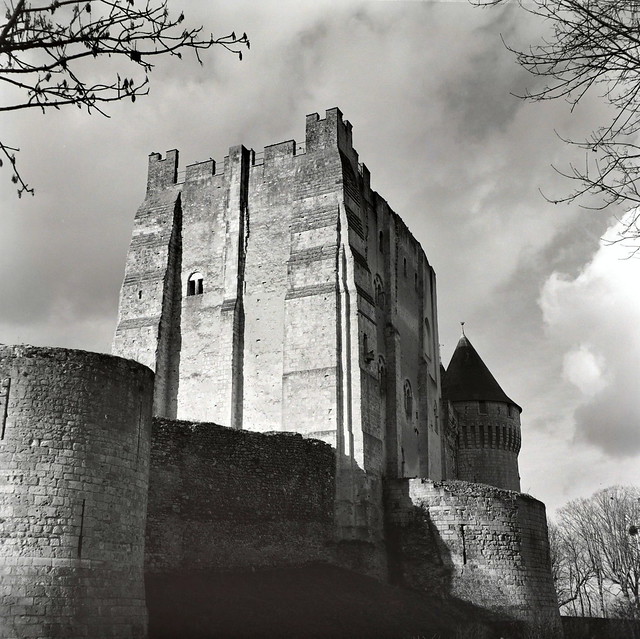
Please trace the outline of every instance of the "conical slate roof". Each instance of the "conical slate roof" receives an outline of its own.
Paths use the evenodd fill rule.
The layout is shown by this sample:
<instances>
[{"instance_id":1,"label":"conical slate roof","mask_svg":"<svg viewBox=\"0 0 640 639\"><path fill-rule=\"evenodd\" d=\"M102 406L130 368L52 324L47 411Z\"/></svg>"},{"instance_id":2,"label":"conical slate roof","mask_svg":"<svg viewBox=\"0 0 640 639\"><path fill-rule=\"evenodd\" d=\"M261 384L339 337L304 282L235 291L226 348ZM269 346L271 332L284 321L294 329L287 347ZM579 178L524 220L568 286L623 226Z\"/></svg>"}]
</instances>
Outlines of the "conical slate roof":
<instances>
[{"instance_id":1,"label":"conical slate roof","mask_svg":"<svg viewBox=\"0 0 640 639\"><path fill-rule=\"evenodd\" d=\"M517 404L506 395L479 355L466 336L463 334L458 343L442 381L442 393L444 398L453 401L497 401L511 404L522 410Z\"/></svg>"}]
</instances>

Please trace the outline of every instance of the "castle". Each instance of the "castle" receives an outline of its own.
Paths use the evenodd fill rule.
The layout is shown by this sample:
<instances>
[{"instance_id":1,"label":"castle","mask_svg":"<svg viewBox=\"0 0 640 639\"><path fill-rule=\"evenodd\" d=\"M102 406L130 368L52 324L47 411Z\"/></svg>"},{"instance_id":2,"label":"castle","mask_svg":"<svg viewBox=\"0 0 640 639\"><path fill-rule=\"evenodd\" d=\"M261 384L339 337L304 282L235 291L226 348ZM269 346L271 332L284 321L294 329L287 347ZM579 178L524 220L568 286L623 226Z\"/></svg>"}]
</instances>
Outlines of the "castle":
<instances>
[{"instance_id":1,"label":"castle","mask_svg":"<svg viewBox=\"0 0 640 639\"><path fill-rule=\"evenodd\" d=\"M136 215L123 283L112 357L59 349L0 347L0 467L3 471L0 498L0 622L0 637L102 637L145 637L147 625L142 576L326 562L423 590L444 590L473 603L521 619L543 618L559 633L559 615L551 576L544 504L519 492L520 407L506 395L466 336L462 335L446 373L439 357L435 274L422 248L387 202L371 188L369 172L353 148L351 126L336 108L307 116L305 144L288 141L266 147L261 154L237 145L219 165L212 160L178 169L178 151L150 155L146 197Z\"/></svg>"}]
</instances>

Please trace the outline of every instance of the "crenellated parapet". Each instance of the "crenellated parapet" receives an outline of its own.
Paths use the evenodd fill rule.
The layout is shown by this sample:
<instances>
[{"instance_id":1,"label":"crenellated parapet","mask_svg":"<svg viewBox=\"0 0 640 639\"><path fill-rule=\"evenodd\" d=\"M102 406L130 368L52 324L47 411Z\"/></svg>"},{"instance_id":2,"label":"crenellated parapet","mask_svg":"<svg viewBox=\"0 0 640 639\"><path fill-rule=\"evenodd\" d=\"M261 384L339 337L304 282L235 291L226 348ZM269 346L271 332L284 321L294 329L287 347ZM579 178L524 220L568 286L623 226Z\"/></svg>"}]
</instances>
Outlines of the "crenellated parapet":
<instances>
[{"instance_id":1,"label":"crenellated parapet","mask_svg":"<svg viewBox=\"0 0 640 639\"><path fill-rule=\"evenodd\" d=\"M150 154L148 167L147 190L148 195L162 189L173 186L177 183L179 153L176 149L167 151L165 158L162 158L161 154L155 152Z\"/></svg>"}]
</instances>

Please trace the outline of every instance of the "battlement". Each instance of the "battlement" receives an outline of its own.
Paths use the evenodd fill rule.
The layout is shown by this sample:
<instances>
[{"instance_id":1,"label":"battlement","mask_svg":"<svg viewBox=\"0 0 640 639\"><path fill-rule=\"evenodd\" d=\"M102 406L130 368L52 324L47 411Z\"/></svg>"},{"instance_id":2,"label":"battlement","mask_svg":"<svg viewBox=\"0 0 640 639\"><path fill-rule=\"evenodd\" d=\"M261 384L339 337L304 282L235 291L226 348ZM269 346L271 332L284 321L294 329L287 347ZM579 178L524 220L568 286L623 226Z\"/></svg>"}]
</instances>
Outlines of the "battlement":
<instances>
[{"instance_id":1,"label":"battlement","mask_svg":"<svg viewBox=\"0 0 640 639\"><path fill-rule=\"evenodd\" d=\"M366 166L358 162L358 154L352 147L352 124L343 118L343 114L338 107L326 110L324 120L316 113L306 115L305 143L298 143L293 139L264 147L264 151L256 153L253 149L249 149L250 167L265 165L285 157L294 157L336 146L348 157L364 181L366 191L370 191L370 173ZM174 149L166 152L165 159L160 153L154 152L149 155L147 186L147 194L180 184L204 179L217 175L224 175L229 165L229 155L225 156L224 161L219 163L212 159L189 164L184 171L178 172L179 162L179 151Z\"/></svg>"},{"instance_id":2,"label":"battlement","mask_svg":"<svg viewBox=\"0 0 640 639\"><path fill-rule=\"evenodd\" d=\"M166 152L166 158L162 158L161 154L156 152L150 154L149 157L147 187L147 194L177 184L177 179L179 154L178 150L174 149Z\"/></svg>"},{"instance_id":3,"label":"battlement","mask_svg":"<svg viewBox=\"0 0 640 639\"><path fill-rule=\"evenodd\" d=\"M339 108L335 107L325 111L325 119L320 119L318 112L306 115L306 147L308 152L317 151L328 147L337 145L340 150L347 154L354 164L358 165L358 155L352 147L352 126L349 121L343 119L343 115Z\"/></svg>"}]
</instances>

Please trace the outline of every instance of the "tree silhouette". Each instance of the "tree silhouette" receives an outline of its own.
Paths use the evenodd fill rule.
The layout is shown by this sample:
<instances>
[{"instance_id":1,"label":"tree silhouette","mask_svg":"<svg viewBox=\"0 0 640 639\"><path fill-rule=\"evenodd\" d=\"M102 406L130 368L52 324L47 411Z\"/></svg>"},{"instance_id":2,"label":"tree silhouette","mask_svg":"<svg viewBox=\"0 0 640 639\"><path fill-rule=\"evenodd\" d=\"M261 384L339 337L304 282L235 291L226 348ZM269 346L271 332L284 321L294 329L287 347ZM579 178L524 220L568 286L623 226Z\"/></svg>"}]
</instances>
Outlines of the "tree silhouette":
<instances>
[{"instance_id":1,"label":"tree silhouette","mask_svg":"<svg viewBox=\"0 0 640 639\"><path fill-rule=\"evenodd\" d=\"M552 547L553 571L559 602L565 613L583 616L613 616L640 617L640 545L637 535L637 528L640 521L640 490L633 487L616 486L599 491L587 499L573 500L559 510L558 524L551 526L550 542Z\"/></svg>"},{"instance_id":2,"label":"tree silhouette","mask_svg":"<svg viewBox=\"0 0 640 639\"><path fill-rule=\"evenodd\" d=\"M203 27L187 28L182 27L184 16L171 17L166 0L155 4L152 0L56 0L43 2L20 0L7 0L4 24L0 24L0 80L4 96L0 111L59 108L70 105L107 115L104 109L106 103L127 99L135 101L137 97L148 93L149 74L157 57L165 55L181 57L186 50L192 50L201 64L200 51L218 45L242 58L242 49L250 47L246 34L237 37L235 33L220 37L203 34ZM12 182L18 186L18 195L34 192L17 170L15 153L20 149L0 139L0 167L3 160L13 169ZM131 65L144 73L143 77L133 78L123 72ZM112 62L99 70L93 61L99 59ZM125 61L125 65L114 68L112 64Z\"/></svg>"},{"instance_id":3,"label":"tree silhouette","mask_svg":"<svg viewBox=\"0 0 640 639\"><path fill-rule=\"evenodd\" d=\"M600 209L616 204L628 209L640 206L640 145L637 140L640 129L640 0L517 0L523 10L539 18L549 31L538 42L523 50L506 45L516 56L519 65L544 80L543 88L519 96L533 101L565 99L574 109L587 93L595 93L611 106L611 117L582 141L563 139L585 151L585 165L556 170L577 185L566 197L546 199L555 203L579 200L586 207ZM626 239L640 240L639 217L635 214L625 218L625 227L621 234ZM470 0L482 6L502 4L508 0Z\"/></svg>"}]
</instances>

